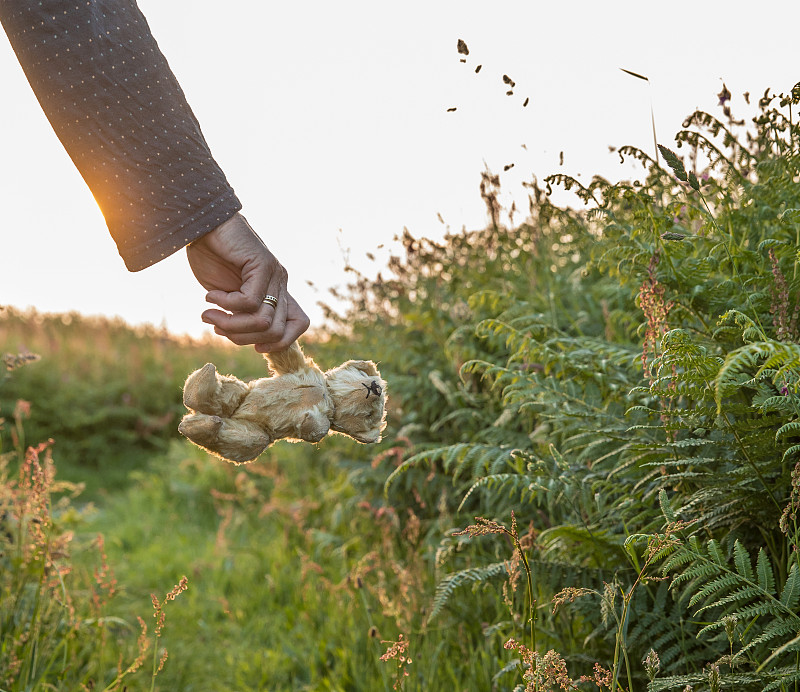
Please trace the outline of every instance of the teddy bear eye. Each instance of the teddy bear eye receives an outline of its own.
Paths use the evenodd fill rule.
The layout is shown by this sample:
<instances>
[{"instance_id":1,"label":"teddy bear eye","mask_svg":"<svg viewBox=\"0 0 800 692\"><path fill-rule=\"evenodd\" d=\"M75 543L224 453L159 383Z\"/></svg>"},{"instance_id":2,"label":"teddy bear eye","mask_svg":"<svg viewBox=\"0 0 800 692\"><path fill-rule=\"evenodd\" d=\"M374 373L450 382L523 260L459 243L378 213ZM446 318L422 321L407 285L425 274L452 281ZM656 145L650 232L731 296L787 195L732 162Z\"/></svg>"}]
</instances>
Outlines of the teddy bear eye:
<instances>
[{"instance_id":1,"label":"teddy bear eye","mask_svg":"<svg viewBox=\"0 0 800 692\"><path fill-rule=\"evenodd\" d=\"M366 398L368 399L371 393L377 396L381 396L382 390L380 386L377 382L373 380L369 385L362 383L362 384L367 390Z\"/></svg>"}]
</instances>

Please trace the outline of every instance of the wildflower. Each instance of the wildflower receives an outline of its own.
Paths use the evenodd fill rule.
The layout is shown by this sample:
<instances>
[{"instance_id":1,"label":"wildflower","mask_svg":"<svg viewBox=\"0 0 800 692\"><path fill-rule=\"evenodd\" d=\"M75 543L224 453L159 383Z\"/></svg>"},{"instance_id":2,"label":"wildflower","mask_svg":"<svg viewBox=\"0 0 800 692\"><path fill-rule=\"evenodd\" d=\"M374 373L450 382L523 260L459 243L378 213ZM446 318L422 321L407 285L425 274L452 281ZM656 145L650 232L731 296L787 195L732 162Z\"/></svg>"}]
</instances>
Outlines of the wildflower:
<instances>
[{"instance_id":1,"label":"wildflower","mask_svg":"<svg viewBox=\"0 0 800 692\"><path fill-rule=\"evenodd\" d=\"M779 521L779 527L782 533L788 536L790 529L790 523L796 530L796 520L798 507L800 507L800 462L797 462L793 470L791 476L791 481L792 489L790 495L789 501L783 511Z\"/></svg>"},{"instance_id":2,"label":"wildflower","mask_svg":"<svg viewBox=\"0 0 800 692\"><path fill-rule=\"evenodd\" d=\"M154 608L154 612L153 616L156 620L155 634L156 638L160 637L162 631L165 623L165 614L164 607L168 601L176 600L174 599L188 588L188 579L184 575L179 582L171 591L167 593L163 601L160 603L155 594L151 594L151 598Z\"/></svg>"},{"instance_id":3,"label":"wildflower","mask_svg":"<svg viewBox=\"0 0 800 692\"><path fill-rule=\"evenodd\" d=\"M552 611L554 615L559 607L566 603L573 603L576 599L586 595L597 593L591 589L574 587L566 587L556 594L552 599L553 607Z\"/></svg>"},{"instance_id":4,"label":"wildflower","mask_svg":"<svg viewBox=\"0 0 800 692\"><path fill-rule=\"evenodd\" d=\"M526 684L525 692L536 692L540 690L549 690L556 686L562 690L578 690L577 683L569 677L566 663L559 653L551 649L543 655L518 642L512 638L504 643L504 649L509 650L515 650L519 655L524 669L523 678ZM600 675L598 679L605 680L605 670ZM579 681L596 680L588 678Z\"/></svg>"},{"instance_id":5,"label":"wildflower","mask_svg":"<svg viewBox=\"0 0 800 692\"><path fill-rule=\"evenodd\" d=\"M668 331L667 317L674 304L673 301L664 301L665 286L659 283L655 276L655 270L659 260L659 253L654 253L648 267L648 277L641 286L638 298L639 305L647 321L646 329L641 360L645 376L650 378L650 371L648 366L649 354L656 356L659 339Z\"/></svg>"},{"instance_id":6,"label":"wildflower","mask_svg":"<svg viewBox=\"0 0 800 692\"><path fill-rule=\"evenodd\" d=\"M166 648L164 648L161 653L158 666L156 671L156 675L162 671L168 657L168 652Z\"/></svg>"},{"instance_id":7,"label":"wildflower","mask_svg":"<svg viewBox=\"0 0 800 692\"><path fill-rule=\"evenodd\" d=\"M612 684L612 671L604 668L598 663L594 663L594 683L600 688L610 688Z\"/></svg>"},{"instance_id":8,"label":"wildflower","mask_svg":"<svg viewBox=\"0 0 800 692\"><path fill-rule=\"evenodd\" d=\"M467 535L471 537L477 537L485 535L504 533L516 538L516 521L512 512L512 527L511 531L501 524L493 520L490 520L483 517L475 517L476 524L468 526L461 531L455 533L452 535Z\"/></svg>"},{"instance_id":9,"label":"wildflower","mask_svg":"<svg viewBox=\"0 0 800 692\"><path fill-rule=\"evenodd\" d=\"M107 602L116 594L117 581L109 565L106 553L104 547L104 539L102 535L98 533L97 542L97 549L100 556L100 566L94 568L94 574L95 586L92 587L92 599L95 609L99 613L103 603Z\"/></svg>"},{"instance_id":10,"label":"wildflower","mask_svg":"<svg viewBox=\"0 0 800 692\"><path fill-rule=\"evenodd\" d=\"M732 643L734 638L736 627L738 623L738 619L736 615L728 615L723 618L723 622L728 640Z\"/></svg>"},{"instance_id":11,"label":"wildflower","mask_svg":"<svg viewBox=\"0 0 800 692\"><path fill-rule=\"evenodd\" d=\"M645 671L650 681L654 681L660 669L660 659L656 651L651 648L643 660L643 664L645 668Z\"/></svg>"},{"instance_id":12,"label":"wildflower","mask_svg":"<svg viewBox=\"0 0 800 692\"><path fill-rule=\"evenodd\" d=\"M771 296L770 312L773 316L773 323L775 327L777 341L797 341L799 336L797 329L800 312L800 301L796 301L790 317L790 306L791 300L786 279L780 268L774 250L770 249L768 253L771 265L773 280L770 290Z\"/></svg>"},{"instance_id":13,"label":"wildflower","mask_svg":"<svg viewBox=\"0 0 800 692\"><path fill-rule=\"evenodd\" d=\"M409 676L408 667L413 661L407 654L409 643L401 632L397 641L390 641L382 640L381 643L389 645L388 649L380 658L381 661L388 662L393 660L397 661L397 665L395 681L393 689L397 690L401 689L405 678Z\"/></svg>"},{"instance_id":14,"label":"wildflower","mask_svg":"<svg viewBox=\"0 0 800 692\"><path fill-rule=\"evenodd\" d=\"M705 670L709 685L710 692L719 692L721 688L721 680L719 666L715 664L710 664Z\"/></svg>"}]
</instances>

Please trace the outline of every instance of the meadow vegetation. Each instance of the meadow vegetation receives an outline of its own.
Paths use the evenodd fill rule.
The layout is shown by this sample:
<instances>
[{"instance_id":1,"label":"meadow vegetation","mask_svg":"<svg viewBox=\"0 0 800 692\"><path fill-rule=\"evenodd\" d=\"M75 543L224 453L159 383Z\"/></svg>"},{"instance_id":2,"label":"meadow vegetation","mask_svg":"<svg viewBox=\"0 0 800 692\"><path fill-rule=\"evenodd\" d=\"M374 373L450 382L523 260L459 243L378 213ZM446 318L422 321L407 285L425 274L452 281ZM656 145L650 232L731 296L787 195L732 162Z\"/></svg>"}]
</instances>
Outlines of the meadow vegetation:
<instances>
[{"instance_id":1,"label":"meadow vegetation","mask_svg":"<svg viewBox=\"0 0 800 692\"><path fill-rule=\"evenodd\" d=\"M176 439L181 383L187 373L207 360L244 378L263 374L263 362L251 352L80 317L0 312L0 344L10 371L0 385L0 416L4 416L0 495L0 690L430 690L795 691L800 687L800 344L800 277L800 129L794 121L800 85L787 95L763 94L752 122L738 122L721 96L722 114L693 113L659 160L628 146L618 152L641 163L640 180L613 183L596 177L588 185L562 174L531 182L528 219L513 224L498 204L499 180L486 172L481 189L490 221L486 229L434 241L403 236L403 253L375 278L354 274L344 312L328 314L328 332L305 346L325 366L359 354L377 360L390 387L389 429L378 448L330 437L317 446L276 444L255 464L232 467ZM558 186L578 195L577 208L555 205L549 193Z\"/></svg>"}]
</instances>

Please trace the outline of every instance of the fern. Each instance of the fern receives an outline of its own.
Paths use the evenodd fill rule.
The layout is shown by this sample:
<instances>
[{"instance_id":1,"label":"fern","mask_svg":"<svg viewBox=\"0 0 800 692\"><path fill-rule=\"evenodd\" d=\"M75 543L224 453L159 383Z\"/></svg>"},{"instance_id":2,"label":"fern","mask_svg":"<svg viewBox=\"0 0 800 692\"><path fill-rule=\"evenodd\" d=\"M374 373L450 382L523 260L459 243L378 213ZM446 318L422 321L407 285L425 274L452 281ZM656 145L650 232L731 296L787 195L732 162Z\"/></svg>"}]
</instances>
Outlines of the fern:
<instances>
[{"instance_id":1,"label":"fern","mask_svg":"<svg viewBox=\"0 0 800 692\"><path fill-rule=\"evenodd\" d=\"M450 574L441 579L437 585L435 595L431 607L431 611L426 623L430 624L441 612L456 590L461 587L468 584L480 584L502 576L508 576L505 562L499 562L493 564L461 570Z\"/></svg>"},{"instance_id":2,"label":"fern","mask_svg":"<svg viewBox=\"0 0 800 692\"><path fill-rule=\"evenodd\" d=\"M630 689L644 689L645 680L635 661L652 647L659 649L663 676L649 684L650 691L704 685L707 664L719 662L724 687L746 692L780 688L779 678L794 681L800 581L796 565L795 487L791 471L800 454L800 338L789 338L800 285L795 269L800 199L799 129L767 93L751 126L740 138L732 118L697 112L688 118L663 168L633 148L620 148L621 157L634 157L646 167L639 181L583 183L565 174L547 178L544 190L532 181L530 218L522 225L448 237L440 244L403 236L406 257L391 263L394 279L356 285L358 299L345 324L385 363L403 430L410 430L408 448L387 476L354 465L353 479L368 478L401 516L421 516L430 541L461 521L460 511L507 520L512 511L525 531L538 608L539 648L553 647L577 665L610 660L623 643L631 669ZM439 615L444 604L466 614L480 603L506 621L509 606L490 590L473 595L458 585L480 585L504 574L498 565L506 543L483 541L466 545L447 535L433 554L452 571L440 584ZM630 597L623 631L616 629L609 600L575 603L553 615L543 604L567 585L610 594L605 584ZM591 208L588 212L557 207L547 195L556 185L576 193ZM497 217L497 185L490 176L484 177L483 198ZM653 575L653 559L663 571Z\"/></svg>"}]
</instances>

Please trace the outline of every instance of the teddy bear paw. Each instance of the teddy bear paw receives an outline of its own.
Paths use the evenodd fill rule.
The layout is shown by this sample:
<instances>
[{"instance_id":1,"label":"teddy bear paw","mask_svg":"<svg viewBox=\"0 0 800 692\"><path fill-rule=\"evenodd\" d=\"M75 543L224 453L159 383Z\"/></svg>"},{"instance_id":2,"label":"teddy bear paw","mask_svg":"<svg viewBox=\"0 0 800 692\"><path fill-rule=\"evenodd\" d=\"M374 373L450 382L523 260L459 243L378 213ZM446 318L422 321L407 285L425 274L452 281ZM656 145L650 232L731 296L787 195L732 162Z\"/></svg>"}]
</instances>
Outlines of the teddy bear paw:
<instances>
[{"instance_id":1,"label":"teddy bear paw","mask_svg":"<svg viewBox=\"0 0 800 692\"><path fill-rule=\"evenodd\" d=\"M203 446L207 446L213 443L217 438L218 434L222 427L224 421L218 416L211 416L203 414L189 414L184 417L178 427L179 432L195 443Z\"/></svg>"},{"instance_id":2,"label":"teddy bear paw","mask_svg":"<svg viewBox=\"0 0 800 692\"><path fill-rule=\"evenodd\" d=\"M217 372L215 367L212 363L208 363L190 375L185 385L183 400L186 407L194 411L202 411L213 398L216 392L217 384Z\"/></svg>"}]
</instances>

